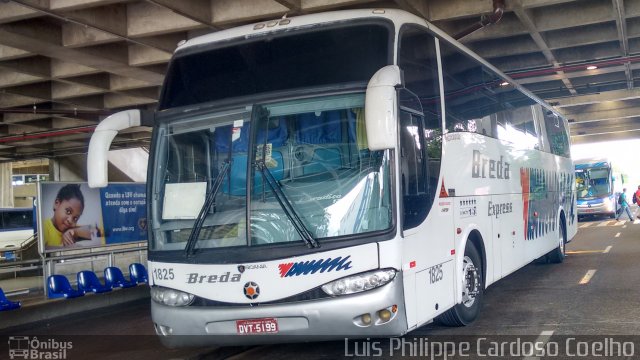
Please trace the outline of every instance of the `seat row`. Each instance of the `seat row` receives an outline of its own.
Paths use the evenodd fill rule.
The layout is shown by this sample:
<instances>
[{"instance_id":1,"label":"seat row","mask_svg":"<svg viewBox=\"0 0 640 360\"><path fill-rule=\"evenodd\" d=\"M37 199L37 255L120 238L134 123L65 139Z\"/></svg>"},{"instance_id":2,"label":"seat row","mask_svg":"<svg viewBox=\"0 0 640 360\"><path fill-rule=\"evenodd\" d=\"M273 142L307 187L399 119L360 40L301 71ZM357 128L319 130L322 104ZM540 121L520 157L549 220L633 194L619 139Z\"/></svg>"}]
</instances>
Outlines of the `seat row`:
<instances>
[{"instance_id":1,"label":"seat row","mask_svg":"<svg viewBox=\"0 0 640 360\"><path fill-rule=\"evenodd\" d=\"M19 301L15 302L8 299L4 293L4 292L1 287L0 290L0 311L6 311L15 309L19 309L21 307L21 303Z\"/></svg>"},{"instance_id":2,"label":"seat row","mask_svg":"<svg viewBox=\"0 0 640 360\"><path fill-rule=\"evenodd\" d=\"M121 270L117 267L107 267L104 271L104 275L105 285L102 284L96 274L90 270L81 271L77 273L77 289L73 288L65 275L53 275L49 276L47 281L48 293L48 298L73 298L85 295L87 293L103 293L108 292L115 288L127 288L136 286L141 283L148 283L148 274L146 268L141 263L132 263L129 267L130 280L126 279Z\"/></svg>"}]
</instances>

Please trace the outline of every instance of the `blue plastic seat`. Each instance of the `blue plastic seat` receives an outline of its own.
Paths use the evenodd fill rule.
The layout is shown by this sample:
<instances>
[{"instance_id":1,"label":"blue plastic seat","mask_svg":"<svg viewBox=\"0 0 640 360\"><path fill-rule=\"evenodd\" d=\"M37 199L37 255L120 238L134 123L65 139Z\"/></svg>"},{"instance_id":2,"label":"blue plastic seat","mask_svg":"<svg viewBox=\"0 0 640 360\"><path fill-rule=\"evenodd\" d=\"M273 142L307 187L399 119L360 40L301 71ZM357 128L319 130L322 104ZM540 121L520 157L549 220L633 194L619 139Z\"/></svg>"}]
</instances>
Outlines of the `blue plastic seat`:
<instances>
[{"instance_id":1,"label":"blue plastic seat","mask_svg":"<svg viewBox=\"0 0 640 360\"><path fill-rule=\"evenodd\" d=\"M100 293L111 291L112 289L109 287L102 285L96 274L92 271L88 270L83 270L85 271L80 271L77 275L78 290L86 294L87 292Z\"/></svg>"},{"instance_id":2,"label":"blue plastic seat","mask_svg":"<svg viewBox=\"0 0 640 360\"><path fill-rule=\"evenodd\" d=\"M66 276L62 275L50 275L47 281L48 287L48 298L73 298L85 295L83 292L73 289Z\"/></svg>"},{"instance_id":3,"label":"blue plastic seat","mask_svg":"<svg viewBox=\"0 0 640 360\"><path fill-rule=\"evenodd\" d=\"M116 287L127 288L136 286L138 284L126 280L123 274L119 268L115 267L108 267L104 269L105 279L105 284L107 287L114 288Z\"/></svg>"},{"instance_id":4,"label":"blue plastic seat","mask_svg":"<svg viewBox=\"0 0 640 360\"><path fill-rule=\"evenodd\" d=\"M0 289L0 311L6 311L20 308L21 307L21 303L8 300L8 299L1 288Z\"/></svg>"},{"instance_id":5,"label":"blue plastic seat","mask_svg":"<svg viewBox=\"0 0 640 360\"><path fill-rule=\"evenodd\" d=\"M148 274L146 269L144 265L139 263L133 263L129 265L130 278L131 276L131 281L137 284L144 283L148 283Z\"/></svg>"}]
</instances>

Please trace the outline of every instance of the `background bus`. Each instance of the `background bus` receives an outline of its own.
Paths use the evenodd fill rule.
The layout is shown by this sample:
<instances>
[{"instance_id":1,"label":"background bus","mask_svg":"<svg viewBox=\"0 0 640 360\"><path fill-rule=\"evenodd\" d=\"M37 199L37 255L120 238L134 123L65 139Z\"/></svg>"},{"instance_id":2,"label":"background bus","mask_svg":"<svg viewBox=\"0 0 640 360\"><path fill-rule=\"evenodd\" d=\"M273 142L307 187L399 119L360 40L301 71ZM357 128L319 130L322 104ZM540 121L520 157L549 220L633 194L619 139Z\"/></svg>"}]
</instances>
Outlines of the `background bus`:
<instances>
[{"instance_id":1,"label":"background bus","mask_svg":"<svg viewBox=\"0 0 640 360\"><path fill-rule=\"evenodd\" d=\"M35 231L36 225L35 223L34 208L0 208L0 258L6 260L11 260L15 259L16 251L33 243L35 239Z\"/></svg>"},{"instance_id":2,"label":"background bus","mask_svg":"<svg viewBox=\"0 0 640 360\"><path fill-rule=\"evenodd\" d=\"M170 345L221 344L313 340L312 335L335 338L401 335L435 319L457 327L471 323L479 314L485 287L540 257L562 263L565 245L576 234L575 181L566 120L536 97L426 21L404 11L379 9L342 11L289 18L225 30L187 41L176 50L167 73L157 113L125 110L102 121L92 136L87 164L90 186L106 186L106 151L116 131L142 124L153 126L148 182L149 260L153 323L163 342Z\"/></svg>"},{"instance_id":3,"label":"background bus","mask_svg":"<svg viewBox=\"0 0 640 360\"><path fill-rule=\"evenodd\" d=\"M623 183L624 179L623 175L615 171L611 161L607 159L599 158L575 160L575 166L577 203L578 214L579 218L589 215L605 215L615 219L618 195L623 189Z\"/></svg>"}]
</instances>

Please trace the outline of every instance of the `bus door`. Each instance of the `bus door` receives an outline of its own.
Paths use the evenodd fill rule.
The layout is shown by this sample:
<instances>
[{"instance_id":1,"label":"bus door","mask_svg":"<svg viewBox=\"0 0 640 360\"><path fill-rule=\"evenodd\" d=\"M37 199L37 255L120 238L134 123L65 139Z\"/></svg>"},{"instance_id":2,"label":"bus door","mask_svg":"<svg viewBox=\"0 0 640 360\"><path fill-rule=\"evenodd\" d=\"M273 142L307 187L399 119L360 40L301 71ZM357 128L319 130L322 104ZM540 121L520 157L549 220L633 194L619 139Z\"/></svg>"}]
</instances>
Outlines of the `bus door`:
<instances>
[{"instance_id":1,"label":"bus door","mask_svg":"<svg viewBox=\"0 0 640 360\"><path fill-rule=\"evenodd\" d=\"M425 131L424 117L419 113L404 109L400 114L400 190L402 194L402 226L404 239L403 254L403 261L405 296L409 326L421 324L454 305L455 262L451 251L454 247L453 240L453 198L437 197L437 180L440 170L440 155L434 156L426 151L429 131Z\"/></svg>"}]
</instances>

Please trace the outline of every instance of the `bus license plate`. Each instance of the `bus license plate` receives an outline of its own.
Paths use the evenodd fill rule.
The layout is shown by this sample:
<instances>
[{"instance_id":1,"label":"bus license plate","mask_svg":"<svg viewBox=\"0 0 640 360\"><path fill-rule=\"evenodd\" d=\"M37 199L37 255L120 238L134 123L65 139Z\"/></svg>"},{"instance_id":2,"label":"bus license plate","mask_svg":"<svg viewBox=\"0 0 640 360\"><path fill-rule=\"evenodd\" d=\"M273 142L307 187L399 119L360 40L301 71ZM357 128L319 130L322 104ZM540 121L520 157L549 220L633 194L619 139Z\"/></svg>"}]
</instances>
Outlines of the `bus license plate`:
<instances>
[{"instance_id":1,"label":"bus license plate","mask_svg":"<svg viewBox=\"0 0 640 360\"><path fill-rule=\"evenodd\" d=\"M278 326L277 319L273 318L263 318L261 319L239 320L236 321L237 333L240 334L253 334L274 333L278 333Z\"/></svg>"}]
</instances>

